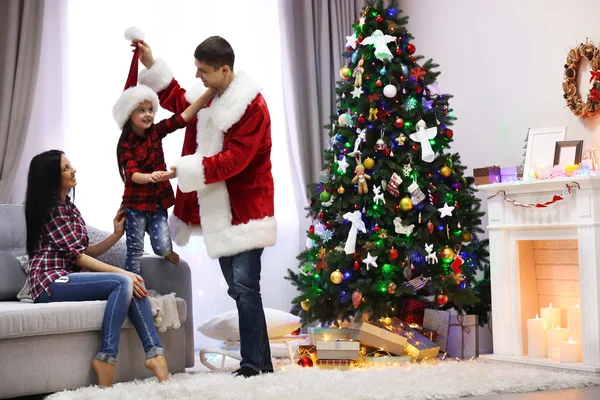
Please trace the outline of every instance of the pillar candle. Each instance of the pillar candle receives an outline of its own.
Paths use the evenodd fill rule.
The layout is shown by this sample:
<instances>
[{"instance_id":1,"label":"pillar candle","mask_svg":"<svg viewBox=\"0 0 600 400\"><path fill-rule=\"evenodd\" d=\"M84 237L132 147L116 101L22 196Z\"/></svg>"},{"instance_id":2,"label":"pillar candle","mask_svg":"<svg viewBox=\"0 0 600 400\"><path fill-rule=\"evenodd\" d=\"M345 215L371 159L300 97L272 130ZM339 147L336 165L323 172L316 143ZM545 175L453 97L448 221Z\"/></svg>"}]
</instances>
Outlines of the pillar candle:
<instances>
[{"instance_id":1,"label":"pillar candle","mask_svg":"<svg viewBox=\"0 0 600 400\"><path fill-rule=\"evenodd\" d=\"M567 315L568 323L569 337L576 341L581 343L582 328L581 325L581 308L577 305L574 307L568 307Z\"/></svg>"},{"instance_id":2,"label":"pillar candle","mask_svg":"<svg viewBox=\"0 0 600 400\"><path fill-rule=\"evenodd\" d=\"M547 320L543 318L539 318L537 314L535 319L527 319L528 354L529 357L536 358L543 358L547 357Z\"/></svg>"},{"instance_id":3,"label":"pillar candle","mask_svg":"<svg viewBox=\"0 0 600 400\"><path fill-rule=\"evenodd\" d=\"M562 342L560 345L560 363L576 363L581 362L581 343L577 341L573 341L571 338L569 341Z\"/></svg>"},{"instance_id":4,"label":"pillar candle","mask_svg":"<svg viewBox=\"0 0 600 400\"><path fill-rule=\"evenodd\" d=\"M560 362L560 347L557 347L552 349L551 356L552 361L559 362Z\"/></svg>"},{"instance_id":5,"label":"pillar candle","mask_svg":"<svg viewBox=\"0 0 600 400\"><path fill-rule=\"evenodd\" d=\"M561 326L561 309L559 308L552 307L552 303L550 303L548 308L541 308L541 318L546 318L549 328L553 328L557 326Z\"/></svg>"},{"instance_id":6,"label":"pillar candle","mask_svg":"<svg viewBox=\"0 0 600 400\"><path fill-rule=\"evenodd\" d=\"M552 357L552 353L555 348L559 348L561 343L567 341L569 337L568 334L568 330L564 328L557 327L552 329L548 329L547 332L548 357Z\"/></svg>"}]
</instances>

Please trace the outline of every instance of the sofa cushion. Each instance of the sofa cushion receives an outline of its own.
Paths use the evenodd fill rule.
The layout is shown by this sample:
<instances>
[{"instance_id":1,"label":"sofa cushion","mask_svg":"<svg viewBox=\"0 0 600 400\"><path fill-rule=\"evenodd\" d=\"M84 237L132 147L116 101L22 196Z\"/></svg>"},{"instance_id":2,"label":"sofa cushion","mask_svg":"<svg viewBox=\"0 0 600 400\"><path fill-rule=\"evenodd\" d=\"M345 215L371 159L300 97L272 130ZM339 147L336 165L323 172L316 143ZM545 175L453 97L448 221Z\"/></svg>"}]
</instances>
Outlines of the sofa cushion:
<instances>
[{"instance_id":1,"label":"sofa cushion","mask_svg":"<svg viewBox=\"0 0 600 400\"><path fill-rule=\"evenodd\" d=\"M42 304L33 304L16 301L2 301L0 305L0 339L66 333L101 330L106 301L59 302ZM186 320L187 308L184 299L177 298L177 305L179 317L182 323ZM123 328L133 328L128 317Z\"/></svg>"},{"instance_id":2,"label":"sofa cushion","mask_svg":"<svg viewBox=\"0 0 600 400\"><path fill-rule=\"evenodd\" d=\"M12 300L16 300L18 294L26 281L26 275L22 269L18 260L12 251L0 251L0 301Z\"/></svg>"},{"instance_id":3,"label":"sofa cushion","mask_svg":"<svg viewBox=\"0 0 600 400\"><path fill-rule=\"evenodd\" d=\"M26 225L24 207L25 206L13 204L0 204L0 251L5 250L13 251L18 256L26 253ZM0 274L2 271L0 265Z\"/></svg>"}]
</instances>

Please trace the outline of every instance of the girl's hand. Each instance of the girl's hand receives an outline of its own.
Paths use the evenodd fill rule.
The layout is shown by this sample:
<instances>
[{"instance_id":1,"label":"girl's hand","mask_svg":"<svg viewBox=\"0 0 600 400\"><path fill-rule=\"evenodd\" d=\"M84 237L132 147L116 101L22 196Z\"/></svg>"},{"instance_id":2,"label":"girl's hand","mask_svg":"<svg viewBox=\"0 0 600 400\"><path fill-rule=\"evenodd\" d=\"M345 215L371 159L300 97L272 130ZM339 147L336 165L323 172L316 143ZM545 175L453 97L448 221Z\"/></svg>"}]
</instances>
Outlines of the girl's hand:
<instances>
[{"instance_id":1,"label":"girl's hand","mask_svg":"<svg viewBox=\"0 0 600 400\"><path fill-rule=\"evenodd\" d=\"M137 297L141 299L146 298L147 296L147 291L144 284L144 279L139 275L132 272L127 271L123 271L123 273L132 279L133 283L133 294Z\"/></svg>"},{"instance_id":2,"label":"girl's hand","mask_svg":"<svg viewBox=\"0 0 600 400\"><path fill-rule=\"evenodd\" d=\"M113 220L114 230L114 234L118 236L118 237L122 237L124 233L124 224L126 219L126 215L123 207L122 204Z\"/></svg>"},{"instance_id":3,"label":"girl's hand","mask_svg":"<svg viewBox=\"0 0 600 400\"><path fill-rule=\"evenodd\" d=\"M152 173L151 172L149 180L150 179L149 183L150 182L155 182L153 183L160 182L165 179L164 178L165 171L156 171Z\"/></svg>"}]
</instances>

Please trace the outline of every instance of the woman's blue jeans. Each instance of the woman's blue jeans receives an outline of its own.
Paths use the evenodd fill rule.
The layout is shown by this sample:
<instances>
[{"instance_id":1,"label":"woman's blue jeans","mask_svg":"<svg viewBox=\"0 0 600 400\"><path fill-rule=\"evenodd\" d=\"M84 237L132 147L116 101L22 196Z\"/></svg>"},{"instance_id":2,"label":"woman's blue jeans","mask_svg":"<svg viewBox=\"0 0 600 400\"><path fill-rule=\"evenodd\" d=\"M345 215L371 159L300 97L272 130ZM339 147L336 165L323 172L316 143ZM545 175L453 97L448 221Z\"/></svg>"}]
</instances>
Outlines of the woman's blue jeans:
<instances>
[{"instance_id":1,"label":"woman's blue jeans","mask_svg":"<svg viewBox=\"0 0 600 400\"><path fill-rule=\"evenodd\" d=\"M128 315L141 340L147 359L164 354L164 350L153 324L153 318L150 305L147 298L141 299L132 296L133 290L133 283L129 277L116 273L109 273L83 272L69 274L58 279L49 286L50 296L46 291L42 291L35 302L40 303L80 301L107 300L102 327L102 340L100 350L96 356L98 360L112 364L116 364L120 337L120 329Z\"/></svg>"}]
</instances>

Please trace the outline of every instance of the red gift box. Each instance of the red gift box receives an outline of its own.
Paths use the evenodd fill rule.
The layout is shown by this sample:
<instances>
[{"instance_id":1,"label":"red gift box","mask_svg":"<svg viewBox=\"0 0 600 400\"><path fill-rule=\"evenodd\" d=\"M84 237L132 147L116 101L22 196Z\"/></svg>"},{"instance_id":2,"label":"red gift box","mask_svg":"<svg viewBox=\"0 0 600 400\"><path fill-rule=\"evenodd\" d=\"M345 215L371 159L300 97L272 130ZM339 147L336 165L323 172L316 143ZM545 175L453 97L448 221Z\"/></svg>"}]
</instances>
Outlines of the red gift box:
<instances>
[{"instance_id":1,"label":"red gift box","mask_svg":"<svg viewBox=\"0 0 600 400\"><path fill-rule=\"evenodd\" d=\"M403 302L401 314L401 319L408 324L415 324L422 325L424 320L424 310L430 307L430 303L426 301L419 300L413 299L408 299Z\"/></svg>"}]
</instances>

